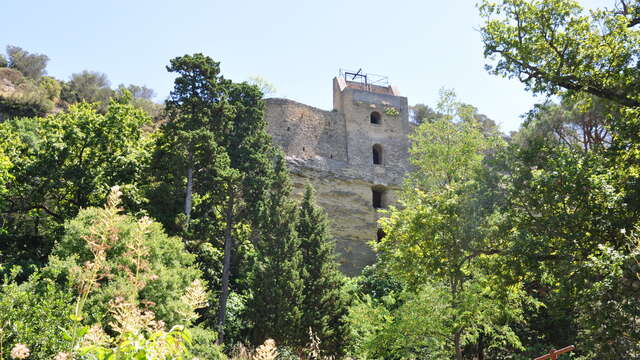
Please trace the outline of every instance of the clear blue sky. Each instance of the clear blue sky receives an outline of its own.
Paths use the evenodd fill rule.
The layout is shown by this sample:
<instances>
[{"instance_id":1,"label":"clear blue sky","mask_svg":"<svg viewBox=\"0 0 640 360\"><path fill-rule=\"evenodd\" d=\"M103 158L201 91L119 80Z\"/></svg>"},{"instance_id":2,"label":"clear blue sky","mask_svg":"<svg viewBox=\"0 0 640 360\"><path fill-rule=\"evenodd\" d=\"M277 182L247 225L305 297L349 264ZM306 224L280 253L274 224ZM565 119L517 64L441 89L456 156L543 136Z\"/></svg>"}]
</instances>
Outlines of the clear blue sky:
<instances>
[{"instance_id":1,"label":"clear blue sky","mask_svg":"<svg viewBox=\"0 0 640 360\"><path fill-rule=\"evenodd\" d=\"M350 1L327 0L319 1L292 0L250 1L184 0L180 1L116 0L95 1L1 0L0 47L8 44L20 46L31 52L47 54L50 58L48 71L51 76L67 81L72 73L88 70L106 72L113 86L132 83L153 88L158 94L156 101L162 101L172 88L172 77L164 70L169 59L187 53L202 52L220 62L224 76L239 81L258 74L275 85L278 97L284 97L329 110L332 104L331 81L341 67L352 69L363 68L366 72L387 75L411 104L420 103L435 105L440 87L454 88L461 100L474 105L508 131L517 129L521 121L520 116L531 108L532 104L543 99L531 97L517 81L498 78L486 73L478 29L480 22L474 0ZM614 0L582 0L583 4L590 6L612 5Z\"/></svg>"}]
</instances>

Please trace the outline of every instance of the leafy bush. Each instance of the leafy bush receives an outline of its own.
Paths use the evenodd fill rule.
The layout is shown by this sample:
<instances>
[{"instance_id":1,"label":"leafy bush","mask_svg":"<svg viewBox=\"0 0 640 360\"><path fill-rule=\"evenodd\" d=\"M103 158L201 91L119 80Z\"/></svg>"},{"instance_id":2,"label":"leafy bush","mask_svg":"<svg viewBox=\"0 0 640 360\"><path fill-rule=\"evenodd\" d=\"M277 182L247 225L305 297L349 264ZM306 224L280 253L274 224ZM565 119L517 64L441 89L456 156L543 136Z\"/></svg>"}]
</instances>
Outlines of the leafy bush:
<instances>
[{"instance_id":1,"label":"leafy bush","mask_svg":"<svg viewBox=\"0 0 640 360\"><path fill-rule=\"evenodd\" d=\"M190 353L199 359L208 360L224 360L227 358L222 351L222 347L215 344L217 338L217 334L214 331L200 327L194 327L189 329L191 336L191 341L188 347Z\"/></svg>"},{"instance_id":2,"label":"leafy bush","mask_svg":"<svg viewBox=\"0 0 640 360\"><path fill-rule=\"evenodd\" d=\"M57 352L62 351L70 346L70 342L60 337L60 329L68 328L71 324L70 315L72 311L73 297L71 293L61 288L51 281L43 278L37 273L33 275L25 282L18 284L15 280L19 272L19 268L14 268L9 275L5 277L0 287L0 344L28 344L31 355L30 360L50 360ZM11 350L11 346L0 347L0 358L7 359Z\"/></svg>"},{"instance_id":3,"label":"leafy bush","mask_svg":"<svg viewBox=\"0 0 640 360\"><path fill-rule=\"evenodd\" d=\"M40 78L38 83L38 87L44 91L49 100L54 101L59 100L61 94L62 84L57 80L48 76L44 76Z\"/></svg>"},{"instance_id":4,"label":"leafy bush","mask_svg":"<svg viewBox=\"0 0 640 360\"><path fill-rule=\"evenodd\" d=\"M55 278L82 280L91 270L90 266L98 267L95 284L90 284L95 280L87 279L88 285L78 285L82 294L82 286L95 286L87 297L85 308L89 318L94 322L105 322L111 318L109 314L109 301L120 297L129 298L132 293L136 294L135 299L128 300L152 310L157 318L170 325L183 324L193 318L189 313L189 304L184 301L184 293L200 280L201 274L194 264L194 256L185 250L181 239L167 236L160 225L147 218L137 220L131 216L119 214L119 197L115 200L112 193L108 205L104 208L88 208L81 211L76 218L65 224L66 235L55 246L46 272ZM95 259L97 253L101 254L99 259Z\"/></svg>"}]
</instances>

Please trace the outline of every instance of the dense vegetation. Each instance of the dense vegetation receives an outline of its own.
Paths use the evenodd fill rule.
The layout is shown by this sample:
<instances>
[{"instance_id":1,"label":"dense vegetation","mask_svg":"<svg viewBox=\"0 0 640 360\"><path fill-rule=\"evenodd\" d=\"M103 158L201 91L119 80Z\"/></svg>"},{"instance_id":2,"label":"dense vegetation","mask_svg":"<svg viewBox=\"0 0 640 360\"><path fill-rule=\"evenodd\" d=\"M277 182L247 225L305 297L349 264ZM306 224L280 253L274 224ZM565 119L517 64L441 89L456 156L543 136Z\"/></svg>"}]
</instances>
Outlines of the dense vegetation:
<instances>
[{"instance_id":1,"label":"dense vegetation","mask_svg":"<svg viewBox=\"0 0 640 360\"><path fill-rule=\"evenodd\" d=\"M380 256L356 278L344 278L338 270L326 214L315 205L313 189L308 187L300 201L294 200L283 155L266 133L262 87L223 78L219 63L199 53L171 59L167 70L176 74L175 87L163 106L152 103L150 89L133 85L111 90L105 75L82 71L64 82L46 76L47 57L10 46L0 61L0 230L0 359L139 358L245 358L264 359L349 357L368 359L529 359L556 348L575 343L574 359L640 359L640 100L638 72L640 61L640 2L619 0L612 8L588 11L572 0L503 0L478 4L483 21L481 32L490 73L522 80L528 90L548 97L528 112L519 131L506 135L474 107L459 101L451 90L443 90L437 106L416 105L412 111L417 125L410 152L413 169L406 177L397 205L388 209L380 222L386 236L374 245Z\"/></svg>"}]
</instances>

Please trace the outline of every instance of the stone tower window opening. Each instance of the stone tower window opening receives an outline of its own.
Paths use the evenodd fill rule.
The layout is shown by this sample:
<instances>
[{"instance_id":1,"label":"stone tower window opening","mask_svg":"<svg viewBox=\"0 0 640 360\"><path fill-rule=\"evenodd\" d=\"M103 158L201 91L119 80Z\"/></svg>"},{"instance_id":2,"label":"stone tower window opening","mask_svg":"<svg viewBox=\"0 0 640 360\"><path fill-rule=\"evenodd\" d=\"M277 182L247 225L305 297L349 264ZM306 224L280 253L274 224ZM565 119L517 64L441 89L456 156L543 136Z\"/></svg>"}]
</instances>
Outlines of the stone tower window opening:
<instances>
[{"instance_id":1,"label":"stone tower window opening","mask_svg":"<svg viewBox=\"0 0 640 360\"><path fill-rule=\"evenodd\" d=\"M383 163L383 150L381 145L380 144L376 144L372 146L373 164L376 165L382 165Z\"/></svg>"},{"instance_id":2,"label":"stone tower window opening","mask_svg":"<svg viewBox=\"0 0 640 360\"><path fill-rule=\"evenodd\" d=\"M382 228L378 228L377 231L377 242L379 242L383 240L386 235L383 229Z\"/></svg>"},{"instance_id":3,"label":"stone tower window opening","mask_svg":"<svg viewBox=\"0 0 640 360\"><path fill-rule=\"evenodd\" d=\"M381 209L385 208L386 204L386 191L384 187L380 186L376 186L372 187L372 205L374 209Z\"/></svg>"},{"instance_id":4,"label":"stone tower window opening","mask_svg":"<svg viewBox=\"0 0 640 360\"><path fill-rule=\"evenodd\" d=\"M379 112L375 111L373 111L370 115L370 122L373 124L381 124L381 115Z\"/></svg>"}]
</instances>

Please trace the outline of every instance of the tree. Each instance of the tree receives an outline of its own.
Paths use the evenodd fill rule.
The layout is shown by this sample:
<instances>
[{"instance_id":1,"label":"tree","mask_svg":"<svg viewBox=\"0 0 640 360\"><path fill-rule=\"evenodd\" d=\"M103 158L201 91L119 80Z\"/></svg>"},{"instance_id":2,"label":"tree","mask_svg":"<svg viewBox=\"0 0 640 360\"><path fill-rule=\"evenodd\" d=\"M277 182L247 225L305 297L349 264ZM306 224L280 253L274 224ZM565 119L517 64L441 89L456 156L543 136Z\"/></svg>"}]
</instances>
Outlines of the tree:
<instances>
[{"instance_id":1,"label":"tree","mask_svg":"<svg viewBox=\"0 0 640 360\"><path fill-rule=\"evenodd\" d=\"M150 100L157 95L154 90L145 86L145 85L142 86L131 84L126 87L122 84L118 86L118 89L126 89L131 93L134 98L139 99L143 99Z\"/></svg>"},{"instance_id":2,"label":"tree","mask_svg":"<svg viewBox=\"0 0 640 360\"><path fill-rule=\"evenodd\" d=\"M349 313L348 318L353 330L354 344L351 356L369 359L386 358L409 359L418 358L451 359L457 351L450 337L452 329L463 324L472 325L475 329L466 329L463 337L465 343L488 341L491 345L475 354L465 354L465 358L482 359L485 352L490 353L487 358L505 358L507 352L511 357L514 353L506 347L510 344L517 344L518 340L509 327L496 326L497 314L505 314L520 307L521 295L519 290L510 289L507 296L490 291L496 287L481 286L481 282L475 281L468 284L462 303L456 303L447 285L438 282L424 284L414 291L406 291L394 296L386 296L377 301L368 296L356 300ZM522 316L517 310L509 315L517 318ZM501 301L494 300L501 297ZM468 345L466 349L472 350Z\"/></svg>"},{"instance_id":3,"label":"tree","mask_svg":"<svg viewBox=\"0 0 640 360\"><path fill-rule=\"evenodd\" d=\"M8 45L6 49L8 57L8 66L21 72L26 77L37 80L42 76L46 74L46 67L49 59L46 55L40 54L32 54L19 47Z\"/></svg>"},{"instance_id":4,"label":"tree","mask_svg":"<svg viewBox=\"0 0 640 360\"><path fill-rule=\"evenodd\" d=\"M106 74L97 72L84 70L80 73L75 73L71 75L71 79L64 84L61 95L63 100L71 104L80 102L101 103L103 111L108 104L109 100L114 94Z\"/></svg>"},{"instance_id":5,"label":"tree","mask_svg":"<svg viewBox=\"0 0 640 360\"><path fill-rule=\"evenodd\" d=\"M618 1L615 9L595 10L588 13L574 0L504 0L499 3L483 2L479 10L485 22L481 30L485 47L485 56L493 61L488 67L491 73L503 76L516 77L535 93L554 95L562 94L583 101L592 95L608 101L606 125L610 127L612 142L609 156L618 164L619 183L628 192L627 201L635 211L640 211L640 193L637 186L640 182L640 140L637 120L640 114L640 88L636 61L640 52L640 41L638 35L637 2Z\"/></svg>"},{"instance_id":6,"label":"tree","mask_svg":"<svg viewBox=\"0 0 640 360\"><path fill-rule=\"evenodd\" d=\"M542 311L530 313L526 338L543 339L551 346L558 346L575 341L578 332L587 324L578 319L576 307L581 298L588 296L585 292L600 276L588 265L591 258L599 255L601 245L620 250L624 242L619 230L636 221L626 202L625 193L618 184L615 171L606 156L609 152L608 144L595 141L598 127L581 126L586 121L593 122L594 108L581 115L576 109L547 104L540 106L532 112L520 131L514 137L514 142L496 157L504 166L502 171L508 175L502 181L506 196L501 224L501 236L508 249L503 258L511 272L505 276L522 278L530 294L547 306ZM592 135L575 136L584 130L590 130ZM586 344L577 351L589 351L591 345Z\"/></svg>"},{"instance_id":7,"label":"tree","mask_svg":"<svg viewBox=\"0 0 640 360\"><path fill-rule=\"evenodd\" d=\"M625 106L638 107L640 103L638 96L640 88L639 74L636 70L636 61L640 47L637 32L636 4L623 13L606 10L598 10L588 13L574 0L504 0L497 3L485 1L480 5L480 14L486 20L481 30L485 49L485 56L494 62L487 67L492 74L516 77L535 93L556 94L561 88L572 92L585 92Z\"/></svg>"},{"instance_id":8,"label":"tree","mask_svg":"<svg viewBox=\"0 0 640 360\"><path fill-rule=\"evenodd\" d=\"M480 6L481 16L486 20L481 30L485 47L485 56L490 60L489 71L498 75L517 78L535 93L561 96L561 105L544 104L533 110L527 123L515 138L515 143L505 154L506 173L510 174L507 184L508 204L504 234L508 234L512 253L527 254L513 261L509 267L529 280L528 290L546 304L548 311L530 317L530 328L537 332L534 336L558 342L574 341L577 337L588 339L579 350L589 358L596 355L606 358L608 353L600 354L598 343L612 344L619 357L634 357L638 351L621 335L634 332L622 318L635 316L623 299L627 290L618 276L621 266L609 254L624 258L630 254L620 230L633 228L640 217L638 122L640 111L637 64L640 47L638 35L638 1L617 1L614 8L587 11L574 0L504 0L496 3L485 1ZM616 320L608 332L598 330L600 314ZM612 267L604 271L599 263L608 263ZM599 300L584 302L586 298Z\"/></svg>"},{"instance_id":9,"label":"tree","mask_svg":"<svg viewBox=\"0 0 640 360\"><path fill-rule=\"evenodd\" d=\"M459 360L463 359L463 348L477 340L479 354L483 354L483 344L505 341L516 348L522 348L509 323L522 321L521 310L525 297L520 284L515 283L505 288L489 270L504 247L493 233L497 208L495 200L481 195L488 192L481 176L487 155L501 146L499 138L484 134L469 109L456 101L453 92L444 91L439 105L440 119L421 124L412 138L411 161L415 169L406 179L406 187L401 196L402 208L390 208L389 217L379 220L386 235L375 248L379 251L382 264L389 268L391 273L407 284L409 290L417 294L423 286L433 285L446 295L441 301L447 304L446 333L440 333L441 339Z\"/></svg>"},{"instance_id":10,"label":"tree","mask_svg":"<svg viewBox=\"0 0 640 360\"><path fill-rule=\"evenodd\" d=\"M577 302L576 310L579 324L577 338L580 343L589 344L585 350L587 357L597 359L604 359L611 360L623 358L632 358L640 352L640 345L637 340L640 334L637 324L640 318L640 303L636 300L640 286L640 240L637 226L633 229L620 229L621 233L626 236L628 251L622 251L608 245L600 245L600 252L591 257L586 266L599 277L587 288Z\"/></svg>"},{"instance_id":11,"label":"tree","mask_svg":"<svg viewBox=\"0 0 640 360\"><path fill-rule=\"evenodd\" d=\"M116 97L124 96L128 92L133 97L132 102L133 105L144 110L155 121L153 122L160 120L164 109L163 105L156 103L151 99L156 96L156 95L153 89L148 88L145 86L140 86L131 84L125 87L122 83L115 92Z\"/></svg>"},{"instance_id":12,"label":"tree","mask_svg":"<svg viewBox=\"0 0 640 360\"><path fill-rule=\"evenodd\" d=\"M260 235L256 245L258 255L251 288L253 295L248 305L250 319L252 323L251 339L255 345L269 338L275 339L278 343L299 346L304 344L307 334L302 325L304 294L305 290L301 272L302 260L300 241L296 232L296 209L289 197L291 187L283 157L279 155L276 161L274 185L269 193L265 206L265 211L260 217Z\"/></svg>"},{"instance_id":13,"label":"tree","mask_svg":"<svg viewBox=\"0 0 640 360\"><path fill-rule=\"evenodd\" d=\"M339 356L344 353L348 328L343 319L347 312L347 304L342 292L343 280L337 266L335 255L335 245L329 233L329 224L325 212L315 204L314 189L308 184L305 189L304 197L298 207L296 229L302 253L302 276L304 287L304 299L302 305L302 331L312 329L315 335L320 339L323 350L332 355Z\"/></svg>"},{"instance_id":14,"label":"tree","mask_svg":"<svg viewBox=\"0 0 640 360\"><path fill-rule=\"evenodd\" d=\"M197 161L196 157L197 146L207 146L214 157L219 152L215 148L217 144L216 131L222 130L217 127L224 124L225 118L226 92L231 83L219 75L219 63L214 62L211 58L198 54L194 54L172 59L167 71L178 73L173 90L165 104L167 114L170 121L164 129L165 136L172 136L173 145L181 147L179 156L185 164L183 178L187 180L185 187L182 191L184 195L183 206L187 227L189 223L193 206L194 167ZM158 156L165 155L159 152ZM229 112L231 107L226 107ZM177 153L178 149L172 150Z\"/></svg>"},{"instance_id":15,"label":"tree","mask_svg":"<svg viewBox=\"0 0 640 360\"><path fill-rule=\"evenodd\" d=\"M57 80L48 76L44 76L39 79L38 83L38 87L44 91L48 99L55 102L59 100L61 93L62 88L62 84Z\"/></svg>"},{"instance_id":16,"label":"tree","mask_svg":"<svg viewBox=\"0 0 640 360\"><path fill-rule=\"evenodd\" d=\"M253 76L249 77L249 83L258 87L265 96L267 96L275 94L277 90L275 86L262 77L258 75L257 76Z\"/></svg>"},{"instance_id":17,"label":"tree","mask_svg":"<svg viewBox=\"0 0 640 360\"><path fill-rule=\"evenodd\" d=\"M418 125L426 121L432 121L440 116L437 112L427 105L423 104L417 104L411 107L411 114L414 122Z\"/></svg>"},{"instance_id":18,"label":"tree","mask_svg":"<svg viewBox=\"0 0 640 360\"><path fill-rule=\"evenodd\" d=\"M150 120L144 113L128 104L124 98L122 102L111 101L105 115L96 113L95 107L87 104L73 105L66 111L43 118L24 118L7 121L0 124L0 131L8 134L17 141L8 144L13 164L9 171L10 178L6 185L7 192L0 195L3 206L0 210L3 223L1 249L9 256L8 263L44 263L55 240L60 237L63 223L77 215L80 209L101 204L107 195L111 183L122 183L126 203L130 208L139 209L142 201L139 185L148 161L148 137L144 137L141 126Z\"/></svg>"},{"instance_id":19,"label":"tree","mask_svg":"<svg viewBox=\"0 0 640 360\"><path fill-rule=\"evenodd\" d=\"M252 234L252 239L259 235L257 227L259 213L272 180L274 148L266 131L266 124L263 118L263 107L262 94L257 87L244 83L235 83L220 76L219 64L203 54L193 54L172 59L167 69L178 74L173 91L166 103L166 110L169 121L164 125L156 146L153 163L155 188L151 196L152 210L173 232L181 232L189 239L196 239L217 245L218 238L224 239L220 296L216 326L219 333L218 343L223 343L227 300L229 296L233 256L236 247L247 234L247 226Z\"/></svg>"}]
</instances>

